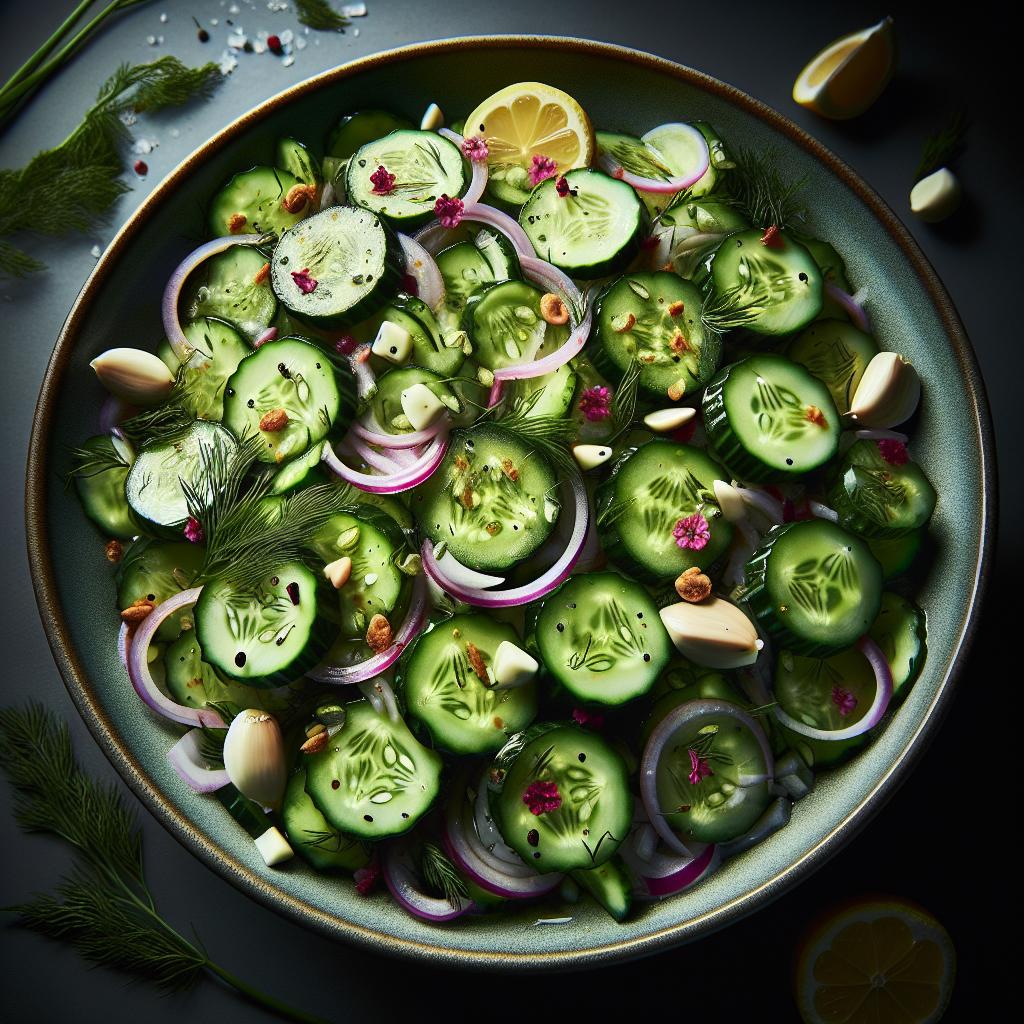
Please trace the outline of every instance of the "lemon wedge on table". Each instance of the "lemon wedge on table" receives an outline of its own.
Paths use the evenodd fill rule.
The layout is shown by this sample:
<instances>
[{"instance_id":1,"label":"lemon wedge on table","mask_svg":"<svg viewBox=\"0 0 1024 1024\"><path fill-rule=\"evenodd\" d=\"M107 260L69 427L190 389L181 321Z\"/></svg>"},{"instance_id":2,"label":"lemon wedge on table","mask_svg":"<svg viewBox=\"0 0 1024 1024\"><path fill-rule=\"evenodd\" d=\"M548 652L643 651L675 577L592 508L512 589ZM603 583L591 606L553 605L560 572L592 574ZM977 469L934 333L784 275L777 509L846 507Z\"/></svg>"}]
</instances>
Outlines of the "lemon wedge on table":
<instances>
[{"instance_id":1,"label":"lemon wedge on table","mask_svg":"<svg viewBox=\"0 0 1024 1024\"><path fill-rule=\"evenodd\" d=\"M796 970L796 993L801 1019L807 1024L932 1024L942 1018L952 991L955 974L955 952L949 935L940 923L923 909L902 900L867 900L843 907L813 927L802 943Z\"/></svg>"},{"instance_id":2,"label":"lemon wedge on table","mask_svg":"<svg viewBox=\"0 0 1024 1024\"><path fill-rule=\"evenodd\" d=\"M793 88L793 98L800 105L830 119L849 119L863 113L881 94L893 75L896 61L895 37L892 19L887 17L874 26L838 39L815 56L798 76Z\"/></svg>"},{"instance_id":3,"label":"lemon wedge on table","mask_svg":"<svg viewBox=\"0 0 1024 1024\"><path fill-rule=\"evenodd\" d=\"M506 188L527 195L534 184L528 176L535 157L554 161L557 174L589 165L594 151L594 136L590 120L578 102L564 91L541 83L525 82L507 86L487 98L466 118L464 132L466 136L482 136L487 142L489 174L496 183L506 183Z\"/></svg>"}]
</instances>

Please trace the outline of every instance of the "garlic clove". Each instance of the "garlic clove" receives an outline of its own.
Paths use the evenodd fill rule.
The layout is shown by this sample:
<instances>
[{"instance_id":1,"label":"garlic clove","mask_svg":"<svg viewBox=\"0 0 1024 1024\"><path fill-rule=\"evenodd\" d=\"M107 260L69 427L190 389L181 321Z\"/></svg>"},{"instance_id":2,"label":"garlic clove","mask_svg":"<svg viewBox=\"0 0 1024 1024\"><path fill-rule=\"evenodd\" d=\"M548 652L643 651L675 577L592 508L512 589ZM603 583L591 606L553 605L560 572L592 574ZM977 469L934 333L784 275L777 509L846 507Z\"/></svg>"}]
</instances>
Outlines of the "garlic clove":
<instances>
[{"instance_id":1,"label":"garlic clove","mask_svg":"<svg viewBox=\"0 0 1024 1024\"><path fill-rule=\"evenodd\" d=\"M958 208L962 197L962 190L958 178L947 168L941 168L916 183L910 192L910 205L912 213L922 221L932 223L946 219Z\"/></svg>"},{"instance_id":2,"label":"garlic clove","mask_svg":"<svg viewBox=\"0 0 1024 1024\"><path fill-rule=\"evenodd\" d=\"M504 640L496 648L492 664L495 685L498 689L519 687L524 685L534 678L539 670L539 663L528 653L510 641Z\"/></svg>"},{"instance_id":3,"label":"garlic clove","mask_svg":"<svg viewBox=\"0 0 1024 1024\"><path fill-rule=\"evenodd\" d=\"M232 721L224 741L223 758L225 769L232 784L245 796L263 806L279 811L287 780L286 758L282 734L277 720L268 712L258 709L248 709L241 712Z\"/></svg>"},{"instance_id":4,"label":"garlic clove","mask_svg":"<svg viewBox=\"0 0 1024 1024\"><path fill-rule=\"evenodd\" d=\"M612 448L607 446L588 444L580 444L573 447L573 455L580 467L586 471L597 467L608 461L612 454Z\"/></svg>"},{"instance_id":5,"label":"garlic clove","mask_svg":"<svg viewBox=\"0 0 1024 1024\"><path fill-rule=\"evenodd\" d=\"M848 416L860 427L874 429L888 429L903 423L913 415L920 400L921 390L920 378L913 366L895 352L880 352L874 356L868 365L854 394Z\"/></svg>"},{"instance_id":6,"label":"garlic clove","mask_svg":"<svg viewBox=\"0 0 1024 1024\"><path fill-rule=\"evenodd\" d=\"M381 324L371 348L373 354L395 364L402 364L410 358L413 346L411 333L400 325L390 321L384 320Z\"/></svg>"},{"instance_id":7,"label":"garlic clove","mask_svg":"<svg viewBox=\"0 0 1024 1024\"><path fill-rule=\"evenodd\" d=\"M718 669L731 669L753 664L764 644L752 622L737 606L721 598L713 597L701 604L682 602L661 609L660 617L676 647L683 655L698 665Z\"/></svg>"},{"instance_id":8,"label":"garlic clove","mask_svg":"<svg viewBox=\"0 0 1024 1024\"><path fill-rule=\"evenodd\" d=\"M425 383L417 383L403 390L400 397L402 409L412 428L417 431L427 429L447 407Z\"/></svg>"},{"instance_id":9,"label":"garlic clove","mask_svg":"<svg viewBox=\"0 0 1024 1024\"><path fill-rule=\"evenodd\" d=\"M651 430L658 433L669 432L678 429L690 421L696 414L696 410L691 407L674 407L654 411L646 415L643 420L644 424Z\"/></svg>"},{"instance_id":10,"label":"garlic clove","mask_svg":"<svg viewBox=\"0 0 1024 1024\"><path fill-rule=\"evenodd\" d=\"M437 104L432 102L428 106L421 120L420 129L423 131L435 131L444 126L445 121L443 113L441 109Z\"/></svg>"},{"instance_id":11,"label":"garlic clove","mask_svg":"<svg viewBox=\"0 0 1024 1024\"><path fill-rule=\"evenodd\" d=\"M323 570L324 575L331 583L335 589L340 589L344 587L350 577L352 569L352 559L347 556L343 556L326 565Z\"/></svg>"},{"instance_id":12,"label":"garlic clove","mask_svg":"<svg viewBox=\"0 0 1024 1024\"><path fill-rule=\"evenodd\" d=\"M275 825L261 835L255 838L254 842L265 863L269 866L275 866L288 860L294 856L294 851L285 837Z\"/></svg>"},{"instance_id":13,"label":"garlic clove","mask_svg":"<svg viewBox=\"0 0 1024 1024\"><path fill-rule=\"evenodd\" d=\"M713 483L713 489L716 501L721 509L724 518L731 523L738 524L747 520L748 516L748 510L747 505L739 491L730 483L716 479Z\"/></svg>"},{"instance_id":14,"label":"garlic clove","mask_svg":"<svg viewBox=\"0 0 1024 1024\"><path fill-rule=\"evenodd\" d=\"M107 350L91 361L90 365L105 388L118 398L137 406L149 406L157 403L167 396L174 382L174 377L166 365L155 354L137 349L124 347Z\"/></svg>"}]
</instances>

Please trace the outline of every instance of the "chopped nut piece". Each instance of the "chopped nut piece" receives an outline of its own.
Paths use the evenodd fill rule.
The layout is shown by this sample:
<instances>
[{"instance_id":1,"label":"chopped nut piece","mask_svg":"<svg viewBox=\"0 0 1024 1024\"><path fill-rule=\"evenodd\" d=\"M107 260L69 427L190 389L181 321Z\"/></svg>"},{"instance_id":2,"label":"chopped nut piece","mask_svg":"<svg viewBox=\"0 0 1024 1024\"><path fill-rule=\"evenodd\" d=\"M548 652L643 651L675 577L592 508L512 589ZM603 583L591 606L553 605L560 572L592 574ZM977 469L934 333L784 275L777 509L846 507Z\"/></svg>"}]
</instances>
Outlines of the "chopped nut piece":
<instances>
[{"instance_id":1,"label":"chopped nut piece","mask_svg":"<svg viewBox=\"0 0 1024 1024\"><path fill-rule=\"evenodd\" d=\"M388 619L383 615L378 613L371 618L365 637L367 643L374 652L380 653L386 650L393 644L393 631Z\"/></svg>"},{"instance_id":2,"label":"chopped nut piece","mask_svg":"<svg viewBox=\"0 0 1024 1024\"><path fill-rule=\"evenodd\" d=\"M808 421L824 428L828 427L827 420L822 410L818 407L814 405L809 405L806 410L805 416Z\"/></svg>"},{"instance_id":3,"label":"chopped nut piece","mask_svg":"<svg viewBox=\"0 0 1024 1024\"><path fill-rule=\"evenodd\" d=\"M519 473L510 459L507 458L502 460L501 467L504 474L513 482L517 482L519 478Z\"/></svg>"},{"instance_id":4,"label":"chopped nut piece","mask_svg":"<svg viewBox=\"0 0 1024 1024\"><path fill-rule=\"evenodd\" d=\"M784 242L777 225L774 224L766 229L760 240L763 245L769 248L783 248Z\"/></svg>"},{"instance_id":5,"label":"chopped nut piece","mask_svg":"<svg viewBox=\"0 0 1024 1024\"><path fill-rule=\"evenodd\" d=\"M614 333L625 333L631 331L636 323L636 316L631 312L627 314L622 326L613 328Z\"/></svg>"},{"instance_id":6,"label":"chopped nut piece","mask_svg":"<svg viewBox=\"0 0 1024 1024\"><path fill-rule=\"evenodd\" d=\"M139 598L121 612L122 621L132 628L138 626L154 609L155 603L147 598Z\"/></svg>"},{"instance_id":7,"label":"chopped nut piece","mask_svg":"<svg viewBox=\"0 0 1024 1024\"><path fill-rule=\"evenodd\" d=\"M256 285L261 285L269 279L271 266L269 262L263 263L263 265L253 278L253 283Z\"/></svg>"},{"instance_id":8,"label":"chopped nut piece","mask_svg":"<svg viewBox=\"0 0 1024 1024\"><path fill-rule=\"evenodd\" d=\"M463 455L457 455L454 461L454 464L457 470L464 471L469 468L469 462Z\"/></svg>"},{"instance_id":9,"label":"chopped nut piece","mask_svg":"<svg viewBox=\"0 0 1024 1024\"><path fill-rule=\"evenodd\" d=\"M680 379L668 387L667 392L668 397L673 401L677 401L681 399L685 393L686 387L686 383L684 379Z\"/></svg>"},{"instance_id":10,"label":"chopped nut piece","mask_svg":"<svg viewBox=\"0 0 1024 1024\"><path fill-rule=\"evenodd\" d=\"M314 185L300 183L291 187L282 202L282 206L288 213L293 214L299 213L307 204L315 199L317 190Z\"/></svg>"},{"instance_id":11,"label":"chopped nut piece","mask_svg":"<svg viewBox=\"0 0 1024 1024\"><path fill-rule=\"evenodd\" d=\"M494 536L499 533L501 528L499 523L495 522L491 522L485 526L485 530L490 536Z\"/></svg>"},{"instance_id":12,"label":"chopped nut piece","mask_svg":"<svg viewBox=\"0 0 1024 1024\"><path fill-rule=\"evenodd\" d=\"M473 489L471 484L467 483L461 495L461 502L467 510L471 510L474 506L473 498L474 494Z\"/></svg>"},{"instance_id":13,"label":"chopped nut piece","mask_svg":"<svg viewBox=\"0 0 1024 1024\"><path fill-rule=\"evenodd\" d=\"M556 294L550 292L543 295L539 304L541 316L548 323L554 325L563 325L569 321L569 312L562 298Z\"/></svg>"},{"instance_id":14,"label":"chopped nut piece","mask_svg":"<svg viewBox=\"0 0 1024 1024\"><path fill-rule=\"evenodd\" d=\"M689 350L689 345L686 339L682 333L677 331L672 338L670 342L670 349L675 353L680 354Z\"/></svg>"},{"instance_id":15,"label":"chopped nut piece","mask_svg":"<svg viewBox=\"0 0 1024 1024\"><path fill-rule=\"evenodd\" d=\"M699 567L693 566L682 573L675 582L675 588L680 597L685 601L692 603L698 603L705 600L711 594L712 586L710 578L702 572Z\"/></svg>"},{"instance_id":16,"label":"chopped nut piece","mask_svg":"<svg viewBox=\"0 0 1024 1024\"><path fill-rule=\"evenodd\" d=\"M259 423L259 430L266 432L278 432L284 429L289 421L289 418L286 410L282 408L276 408L264 414Z\"/></svg>"},{"instance_id":17,"label":"chopped nut piece","mask_svg":"<svg viewBox=\"0 0 1024 1024\"><path fill-rule=\"evenodd\" d=\"M109 540L105 547L105 556L108 561L115 564L121 561L123 554L123 547L120 541L116 539Z\"/></svg>"},{"instance_id":18,"label":"chopped nut piece","mask_svg":"<svg viewBox=\"0 0 1024 1024\"><path fill-rule=\"evenodd\" d=\"M241 212L237 212L232 214L228 221L228 229L231 234L236 234L241 232L247 223L247 216Z\"/></svg>"},{"instance_id":19,"label":"chopped nut piece","mask_svg":"<svg viewBox=\"0 0 1024 1024\"><path fill-rule=\"evenodd\" d=\"M300 747L300 752L306 754L314 754L319 752L325 748L330 741L330 735L328 731L324 730L315 734L306 740Z\"/></svg>"},{"instance_id":20,"label":"chopped nut piece","mask_svg":"<svg viewBox=\"0 0 1024 1024\"><path fill-rule=\"evenodd\" d=\"M685 306L682 300L678 300L669 304L667 311L672 318L680 316L684 312Z\"/></svg>"},{"instance_id":21,"label":"chopped nut piece","mask_svg":"<svg viewBox=\"0 0 1024 1024\"><path fill-rule=\"evenodd\" d=\"M486 667L483 657L476 645L471 642L466 642L467 657L474 672L477 676L485 685L489 685Z\"/></svg>"}]
</instances>

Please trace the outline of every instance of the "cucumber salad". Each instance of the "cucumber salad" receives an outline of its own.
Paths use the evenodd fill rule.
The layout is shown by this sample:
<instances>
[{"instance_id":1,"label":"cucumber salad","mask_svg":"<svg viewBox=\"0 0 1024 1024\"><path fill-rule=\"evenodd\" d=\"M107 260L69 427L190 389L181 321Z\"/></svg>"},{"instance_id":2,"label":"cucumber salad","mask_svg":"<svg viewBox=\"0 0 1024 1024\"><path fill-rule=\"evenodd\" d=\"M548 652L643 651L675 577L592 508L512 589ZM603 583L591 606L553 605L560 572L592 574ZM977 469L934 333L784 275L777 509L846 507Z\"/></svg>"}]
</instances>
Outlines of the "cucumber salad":
<instances>
[{"instance_id":1,"label":"cucumber salad","mask_svg":"<svg viewBox=\"0 0 1024 1024\"><path fill-rule=\"evenodd\" d=\"M700 120L596 129L574 98L543 83L516 83L491 96L449 128L433 103L419 124L380 109L346 113L320 147L285 137L210 199L206 241L169 274L152 349L112 348L91 363L110 395L100 410L101 431L73 453L72 478L116 573L120 656L131 684L151 711L182 728L167 757L182 783L223 803L225 829L244 827L269 866L297 855L311 868L435 923L531 900L563 908L588 894L620 921L642 903L682 892L785 825L818 773L858 752L913 683L925 658L925 613L914 602L913 570L937 496L902 432L921 396L917 372L872 327L835 246L817 235L799 187L771 152L753 153Z\"/></svg>"}]
</instances>

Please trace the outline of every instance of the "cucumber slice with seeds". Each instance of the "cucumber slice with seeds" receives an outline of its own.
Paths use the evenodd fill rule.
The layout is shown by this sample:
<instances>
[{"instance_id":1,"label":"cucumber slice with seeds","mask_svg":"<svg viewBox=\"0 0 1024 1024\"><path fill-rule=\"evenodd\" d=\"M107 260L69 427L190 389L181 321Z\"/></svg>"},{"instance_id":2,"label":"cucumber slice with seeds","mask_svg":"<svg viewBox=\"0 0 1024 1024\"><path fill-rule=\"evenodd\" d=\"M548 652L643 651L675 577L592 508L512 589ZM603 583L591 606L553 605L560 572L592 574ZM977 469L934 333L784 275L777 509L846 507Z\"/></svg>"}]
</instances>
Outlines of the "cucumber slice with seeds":
<instances>
[{"instance_id":1,"label":"cucumber slice with seeds","mask_svg":"<svg viewBox=\"0 0 1024 1024\"><path fill-rule=\"evenodd\" d=\"M188 342L196 352L186 371L186 379L195 396L195 415L200 419L218 421L223 418L224 392L227 381L242 359L253 352L239 331L225 321L204 316L185 325L182 330ZM168 352L160 355L173 373L177 373L180 363L168 344Z\"/></svg>"},{"instance_id":2,"label":"cucumber slice with seeds","mask_svg":"<svg viewBox=\"0 0 1024 1024\"><path fill-rule=\"evenodd\" d=\"M278 302L263 269L268 261L261 251L251 246L235 246L213 257L204 264L205 277L190 295L183 305L186 320L195 321L205 318L221 319L233 325L251 341L260 336L274 321L278 308Z\"/></svg>"},{"instance_id":3,"label":"cucumber slice with seeds","mask_svg":"<svg viewBox=\"0 0 1024 1024\"><path fill-rule=\"evenodd\" d=\"M864 542L835 524L823 519L800 521L773 528L746 565L743 597L761 626L792 652L808 656L827 656L851 645L870 628L878 613L881 597L881 568Z\"/></svg>"},{"instance_id":4,"label":"cucumber slice with seeds","mask_svg":"<svg viewBox=\"0 0 1024 1024\"><path fill-rule=\"evenodd\" d=\"M519 217L520 222L539 256L576 278L591 280L611 274L624 268L638 251L645 221L643 207L632 187L599 171L584 168L568 171L564 176L571 193L563 198L556 190L556 180L552 178L541 182L532 192Z\"/></svg>"},{"instance_id":5,"label":"cucumber slice with seeds","mask_svg":"<svg viewBox=\"0 0 1024 1024\"><path fill-rule=\"evenodd\" d=\"M307 772L305 766L301 766L290 778L286 789L281 811L282 824L293 848L317 871L354 871L367 865L372 857L370 851L364 842L331 826L315 806L305 789Z\"/></svg>"},{"instance_id":6,"label":"cucumber slice with seeds","mask_svg":"<svg viewBox=\"0 0 1024 1024\"><path fill-rule=\"evenodd\" d=\"M418 366L404 366L392 369L379 377L369 405L375 419L383 431L390 434L401 434L411 432L413 428L405 414L401 401L402 392L417 384L424 384L456 416L463 412L463 403L441 375L428 369Z\"/></svg>"},{"instance_id":7,"label":"cucumber slice with seeds","mask_svg":"<svg viewBox=\"0 0 1024 1024\"><path fill-rule=\"evenodd\" d=\"M272 233L279 235L302 219L305 211L292 214L284 208L283 201L292 187L301 183L296 177L284 170L263 166L258 166L234 176L215 197L210 210L209 225L212 236L217 237L244 232L257 234ZM239 215L245 218L240 224L237 220Z\"/></svg>"},{"instance_id":8,"label":"cucumber slice with seeds","mask_svg":"<svg viewBox=\"0 0 1024 1024\"><path fill-rule=\"evenodd\" d=\"M445 543L453 556L465 565L482 572L507 569L531 555L549 537L560 510L555 498L558 479L546 457L526 440L499 426L486 424L454 433L442 465L413 495L413 510L422 532L436 544Z\"/></svg>"},{"instance_id":9,"label":"cucumber slice with seeds","mask_svg":"<svg viewBox=\"0 0 1024 1024\"><path fill-rule=\"evenodd\" d=\"M902 699L911 685L920 673L925 659L926 631L925 613L914 603L895 593L884 592L879 613L868 634L878 645L888 662L893 678L895 698Z\"/></svg>"},{"instance_id":10,"label":"cucumber slice with seeds","mask_svg":"<svg viewBox=\"0 0 1024 1024\"><path fill-rule=\"evenodd\" d=\"M366 701L359 701L346 705L346 722L324 750L306 758L306 791L329 824L340 831L365 839L379 839L409 831L428 810L439 792L442 763L440 756L419 743L402 720L393 721L386 715L378 715Z\"/></svg>"},{"instance_id":11,"label":"cucumber slice with seeds","mask_svg":"<svg viewBox=\"0 0 1024 1024\"><path fill-rule=\"evenodd\" d=\"M399 694L408 715L426 729L434 746L455 754L491 754L503 746L510 735L526 728L537 714L537 688L533 682L512 689L494 689L491 681L479 678L477 669L486 671L502 641L522 646L515 628L483 614L461 614L435 624L417 638L401 660L396 681Z\"/></svg>"},{"instance_id":12,"label":"cucumber slice with seeds","mask_svg":"<svg viewBox=\"0 0 1024 1024\"><path fill-rule=\"evenodd\" d=\"M806 657L787 650L780 651L775 671L773 693L783 710L794 718L811 727L832 731L842 730L856 724L871 706L876 692L876 679L869 661L858 649L850 648L827 657Z\"/></svg>"},{"instance_id":13,"label":"cucumber slice with seeds","mask_svg":"<svg viewBox=\"0 0 1024 1024\"><path fill-rule=\"evenodd\" d=\"M205 552L201 546L183 542L161 542L149 540L138 540L128 547L117 571L118 605L121 610L141 599L153 601L156 605L190 587L204 560ZM187 609L166 619L158 629L154 639L161 641L174 640L181 632L184 624L192 620L192 609Z\"/></svg>"},{"instance_id":14,"label":"cucumber slice with seeds","mask_svg":"<svg viewBox=\"0 0 1024 1024\"><path fill-rule=\"evenodd\" d=\"M671 393L688 394L704 386L717 368L720 347L717 336L706 336L701 324L702 298L697 288L674 273L662 272L628 274L608 288L599 299L596 310L598 338L598 367L614 378L620 378L635 360L641 363L640 387L663 401Z\"/></svg>"},{"instance_id":15,"label":"cucumber slice with seeds","mask_svg":"<svg viewBox=\"0 0 1024 1024\"><path fill-rule=\"evenodd\" d=\"M366 325L374 336L381 323L386 320L397 324L410 333L412 342L411 361L445 377L451 377L459 371L465 360L465 355L461 347L450 347L446 345L441 325L429 307L417 297L404 293L399 293Z\"/></svg>"},{"instance_id":16,"label":"cucumber slice with seeds","mask_svg":"<svg viewBox=\"0 0 1024 1024\"><path fill-rule=\"evenodd\" d=\"M703 418L709 444L732 475L742 480L759 482L807 473L825 464L837 452L841 428L839 413L826 385L792 360L773 354L756 354L724 368L708 386L703 397Z\"/></svg>"},{"instance_id":17,"label":"cucumber slice with seeds","mask_svg":"<svg viewBox=\"0 0 1024 1024\"><path fill-rule=\"evenodd\" d=\"M463 326L472 341L474 358L482 365L493 371L535 359L542 346L554 351L569 335L569 327L548 324L541 315L540 302L544 292L528 283L520 281L505 281L488 286L470 296L465 307Z\"/></svg>"},{"instance_id":18,"label":"cucumber slice with seeds","mask_svg":"<svg viewBox=\"0 0 1024 1024\"><path fill-rule=\"evenodd\" d=\"M80 447L110 461L109 467L94 473L76 473L74 477L76 489L86 515L109 537L128 539L139 533L139 525L126 498L125 484L134 455L131 445L126 441L105 434L87 439Z\"/></svg>"},{"instance_id":19,"label":"cucumber slice with seeds","mask_svg":"<svg viewBox=\"0 0 1024 1024\"><path fill-rule=\"evenodd\" d=\"M602 545L610 560L639 578L650 581L673 579L692 566L708 568L725 552L732 538L733 527L722 515L715 515L713 484L716 479L728 479L723 469L699 448L662 439L653 439L638 447L626 450L614 464L610 477L595 494L598 530ZM680 548L674 533L676 523L701 511L709 525L710 537L702 549Z\"/></svg>"},{"instance_id":20,"label":"cucumber slice with seeds","mask_svg":"<svg viewBox=\"0 0 1024 1024\"><path fill-rule=\"evenodd\" d=\"M658 614L657 606L642 586L612 571L574 576L544 600L535 620L531 641L539 651L548 672L578 700L606 705L619 705L648 693L670 658L673 648Z\"/></svg>"},{"instance_id":21,"label":"cucumber slice with seeds","mask_svg":"<svg viewBox=\"0 0 1024 1024\"><path fill-rule=\"evenodd\" d=\"M878 346L870 336L846 321L834 319L822 319L813 323L787 346L786 355L804 367L827 386L839 413L845 414L849 411L853 396L869 362L878 351Z\"/></svg>"}]
</instances>

